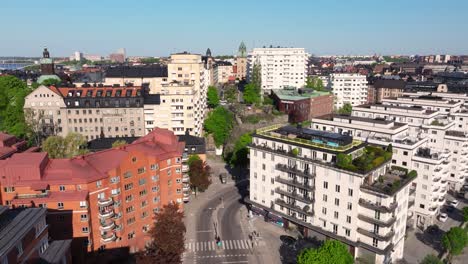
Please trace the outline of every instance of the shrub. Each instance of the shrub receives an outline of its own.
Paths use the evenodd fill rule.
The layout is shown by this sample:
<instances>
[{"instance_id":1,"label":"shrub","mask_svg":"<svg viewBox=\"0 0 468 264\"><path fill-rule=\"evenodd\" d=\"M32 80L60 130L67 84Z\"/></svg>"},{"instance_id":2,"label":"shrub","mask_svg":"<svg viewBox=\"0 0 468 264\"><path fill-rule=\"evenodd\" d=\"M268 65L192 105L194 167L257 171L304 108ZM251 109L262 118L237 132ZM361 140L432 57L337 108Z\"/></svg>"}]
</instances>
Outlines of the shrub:
<instances>
[{"instance_id":1,"label":"shrub","mask_svg":"<svg viewBox=\"0 0 468 264\"><path fill-rule=\"evenodd\" d=\"M299 152L298 148L293 148L295 149L292 149L291 153L295 156L298 156Z\"/></svg>"},{"instance_id":2,"label":"shrub","mask_svg":"<svg viewBox=\"0 0 468 264\"><path fill-rule=\"evenodd\" d=\"M385 160L383 156L381 156L376 158L372 161L372 165L375 167L377 167L381 165Z\"/></svg>"},{"instance_id":3,"label":"shrub","mask_svg":"<svg viewBox=\"0 0 468 264\"><path fill-rule=\"evenodd\" d=\"M408 174L407 172L407 177L410 178L416 178L417 176L417 172L415 170L411 170Z\"/></svg>"}]
</instances>

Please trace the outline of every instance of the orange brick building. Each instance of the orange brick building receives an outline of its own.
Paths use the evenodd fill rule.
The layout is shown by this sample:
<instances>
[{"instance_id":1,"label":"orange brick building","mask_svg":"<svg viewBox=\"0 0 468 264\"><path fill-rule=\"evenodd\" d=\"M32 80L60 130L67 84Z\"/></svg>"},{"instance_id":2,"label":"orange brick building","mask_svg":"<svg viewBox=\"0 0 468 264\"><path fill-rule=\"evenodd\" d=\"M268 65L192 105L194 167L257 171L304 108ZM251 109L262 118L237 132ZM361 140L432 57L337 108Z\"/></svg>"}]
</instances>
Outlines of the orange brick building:
<instances>
[{"instance_id":1,"label":"orange brick building","mask_svg":"<svg viewBox=\"0 0 468 264\"><path fill-rule=\"evenodd\" d=\"M69 159L49 159L47 153L18 153L5 160L0 160L0 204L15 207L44 207L48 209L47 221L50 235L54 240L73 238L72 251L76 252L128 247L133 252L144 249L145 244L150 239L147 234L153 223L153 213L172 201L183 207L182 175L188 170L187 165L182 165L184 145L171 131L156 128L149 134L128 145Z\"/></svg>"}]
</instances>

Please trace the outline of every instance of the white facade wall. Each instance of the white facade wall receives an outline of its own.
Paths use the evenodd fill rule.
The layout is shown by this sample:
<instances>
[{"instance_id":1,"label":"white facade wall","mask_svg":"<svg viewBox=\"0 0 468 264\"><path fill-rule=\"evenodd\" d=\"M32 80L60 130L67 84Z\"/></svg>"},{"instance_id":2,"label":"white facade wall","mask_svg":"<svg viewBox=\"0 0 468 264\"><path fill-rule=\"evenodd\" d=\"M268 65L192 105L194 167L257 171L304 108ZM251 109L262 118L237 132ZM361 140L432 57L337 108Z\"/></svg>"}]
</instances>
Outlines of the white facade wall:
<instances>
[{"instance_id":1,"label":"white facade wall","mask_svg":"<svg viewBox=\"0 0 468 264\"><path fill-rule=\"evenodd\" d=\"M256 64L260 64L261 68L262 90L265 93L269 93L270 90L275 89L281 89L287 87L295 87L299 88L304 86L305 84L307 73L307 66L309 55L304 48L256 48L248 55L247 70L247 78L250 82L252 76L253 66Z\"/></svg>"},{"instance_id":2,"label":"white facade wall","mask_svg":"<svg viewBox=\"0 0 468 264\"><path fill-rule=\"evenodd\" d=\"M334 103L336 109L341 108L344 104L348 103L354 106L365 104L367 103L367 95L368 89L367 80L365 75L358 74L344 73L335 73L330 75L329 86L333 93L335 98Z\"/></svg>"}]
</instances>

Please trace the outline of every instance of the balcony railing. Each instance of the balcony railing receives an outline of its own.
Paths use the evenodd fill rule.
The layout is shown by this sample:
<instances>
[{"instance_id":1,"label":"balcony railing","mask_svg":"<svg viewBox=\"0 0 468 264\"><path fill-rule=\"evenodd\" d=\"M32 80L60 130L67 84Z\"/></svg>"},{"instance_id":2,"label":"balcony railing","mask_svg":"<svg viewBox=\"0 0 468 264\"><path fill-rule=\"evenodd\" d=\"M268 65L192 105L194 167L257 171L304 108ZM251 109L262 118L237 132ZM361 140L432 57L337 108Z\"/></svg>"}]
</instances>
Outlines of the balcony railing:
<instances>
[{"instance_id":1,"label":"balcony railing","mask_svg":"<svg viewBox=\"0 0 468 264\"><path fill-rule=\"evenodd\" d=\"M277 182L292 186L303 189L311 191L315 190L313 185L309 183L309 184L300 183L299 181L291 179L286 179L282 177L278 176L274 178Z\"/></svg>"},{"instance_id":2,"label":"balcony railing","mask_svg":"<svg viewBox=\"0 0 468 264\"><path fill-rule=\"evenodd\" d=\"M395 211L397 204L396 202L391 203L389 206L385 206L377 204L367 200L361 198L360 200L359 198L359 205L360 205L366 208L374 210L379 210L383 212L389 213Z\"/></svg>"},{"instance_id":3,"label":"balcony railing","mask_svg":"<svg viewBox=\"0 0 468 264\"><path fill-rule=\"evenodd\" d=\"M288 172L293 173L299 176L310 178L313 178L315 175L309 170L301 170L296 167L298 166L290 166L283 164L277 164L276 167L276 169L284 172Z\"/></svg>"},{"instance_id":4,"label":"balcony railing","mask_svg":"<svg viewBox=\"0 0 468 264\"><path fill-rule=\"evenodd\" d=\"M112 210L109 210L105 211L100 211L99 214L99 218L103 219L107 219L110 218L114 216L114 211Z\"/></svg>"},{"instance_id":5,"label":"balcony railing","mask_svg":"<svg viewBox=\"0 0 468 264\"><path fill-rule=\"evenodd\" d=\"M389 219L386 221L385 221L367 216L366 215L358 214L358 219L359 219L366 222L374 224L379 224L379 225L384 227L388 227L394 224L396 220L397 219L393 216Z\"/></svg>"},{"instance_id":6,"label":"balcony railing","mask_svg":"<svg viewBox=\"0 0 468 264\"><path fill-rule=\"evenodd\" d=\"M307 204L312 204L313 200L313 199L309 197L305 197L297 193L297 191L291 192L289 192L285 190L279 189L281 188L275 188L276 192L295 199Z\"/></svg>"},{"instance_id":7,"label":"balcony railing","mask_svg":"<svg viewBox=\"0 0 468 264\"><path fill-rule=\"evenodd\" d=\"M115 241L116 237L115 233L111 232L113 233L107 234L101 234L101 242L104 243L109 243Z\"/></svg>"},{"instance_id":8,"label":"balcony railing","mask_svg":"<svg viewBox=\"0 0 468 264\"><path fill-rule=\"evenodd\" d=\"M98 205L101 206L109 206L113 204L113 202L112 198L107 198L109 199L98 199Z\"/></svg>"},{"instance_id":9,"label":"balcony railing","mask_svg":"<svg viewBox=\"0 0 468 264\"><path fill-rule=\"evenodd\" d=\"M378 234L373 231L366 230L361 228L359 228L357 229L358 233L371 237L376 238L382 241L387 241L391 240L395 233L393 229L391 231L384 235Z\"/></svg>"},{"instance_id":10,"label":"balcony railing","mask_svg":"<svg viewBox=\"0 0 468 264\"><path fill-rule=\"evenodd\" d=\"M275 202L276 204L290 209L295 211L309 216L313 216L313 211L308 210L308 208L306 208L310 206L304 206L306 207L302 208L294 204L288 203L280 199L276 199Z\"/></svg>"},{"instance_id":11,"label":"balcony railing","mask_svg":"<svg viewBox=\"0 0 468 264\"><path fill-rule=\"evenodd\" d=\"M415 205L415 200L410 200L408 203L408 208L410 208Z\"/></svg>"},{"instance_id":12,"label":"balcony railing","mask_svg":"<svg viewBox=\"0 0 468 264\"><path fill-rule=\"evenodd\" d=\"M103 221L99 224L101 224L100 229L100 230L104 231L108 231L114 228L115 227L115 223L113 221L105 222L107 221Z\"/></svg>"},{"instance_id":13,"label":"balcony railing","mask_svg":"<svg viewBox=\"0 0 468 264\"><path fill-rule=\"evenodd\" d=\"M189 168L189 166L184 164L182 166L182 172L188 172Z\"/></svg>"},{"instance_id":14,"label":"balcony railing","mask_svg":"<svg viewBox=\"0 0 468 264\"><path fill-rule=\"evenodd\" d=\"M40 198L45 198L49 196L51 194L48 191L44 193L30 194L16 194L14 198L17 199L23 199Z\"/></svg>"}]
</instances>

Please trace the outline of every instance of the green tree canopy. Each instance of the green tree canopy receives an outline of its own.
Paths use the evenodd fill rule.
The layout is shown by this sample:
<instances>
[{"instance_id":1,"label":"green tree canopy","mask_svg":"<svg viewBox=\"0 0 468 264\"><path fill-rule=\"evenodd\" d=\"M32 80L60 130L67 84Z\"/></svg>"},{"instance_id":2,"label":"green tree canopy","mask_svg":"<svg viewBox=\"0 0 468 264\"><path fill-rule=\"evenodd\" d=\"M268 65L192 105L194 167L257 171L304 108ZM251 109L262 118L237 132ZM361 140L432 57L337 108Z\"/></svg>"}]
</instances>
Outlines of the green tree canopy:
<instances>
[{"instance_id":1,"label":"green tree canopy","mask_svg":"<svg viewBox=\"0 0 468 264\"><path fill-rule=\"evenodd\" d=\"M208 106L211 108L216 108L218 105L219 107L220 98L219 100L218 92L217 88L213 86L209 86L208 88L207 95Z\"/></svg>"},{"instance_id":2,"label":"green tree canopy","mask_svg":"<svg viewBox=\"0 0 468 264\"><path fill-rule=\"evenodd\" d=\"M24 137L26 133L27 127L24 116L24 112L23 109L26 96L30 93L31 89L26 84L26 83L15 77L6 75L8 76L0 76L0 130L19 137Z\"/></svg>"},{"instance_id":3,"label":"green tree canopy","mask_svg":"<svg viewBox=\"0 0 468 264\"><path fill-rule=\"evenodd\" d=\"M226 88L224 94L224 98L227 102L232 103L237 102L238 91L236 86L230 86Z\"/></svg>"},{"instance_id":4,"label":"green tree canopy","mask_svg":"<svg viewBox=\"0 0 468 264\"><path fill-rule=\"evenodd\" d=\"M326 240L323 245L316 249L312 248L305 249L301 251L298 257L297 262L299 264L350 264L354 263L354 257L350 254L346 245L336 240Z\"/></svg>"},{"instance_id":5,"label":"green tree canopy","mask_svg":"<svg viewBox=\"0 0 468 264\"><path fill-rule=\"evenodd\" d=\"M349 103L345 103L339 110L338 108L338 112L339 114L350 115L352 112L352 105Z\"/></svg>"},{"instance_id":6,"label":"green tree canopy","mask_svg":"<svg viewBox=\"0 0 468 264\"><path fill-rule=\"evenodd\" d=\"M262 82L261 77L261 65L259 64L254 64L253 67L252 71L252 75L251 82L259 93L260 93L261 89Z\"/></svg>"},{"instance_id":7,"label":"green tree canopy","mask_svg":"<svg viewBox=\"0 0 468 264\"><path fill-rule=\"evenodd\" d=\"M250 84L245 85L244 89L243 98L245 103L248 104L259 104L261 100L261 97L260 92L255 86L253 83L248 83Z\"/></svg>"},{"instance_id":8,"label":"green tree canopy","mask_svg":"<svg viewBox=\"0 0 468 264\"><path fill-rule=\"evenodd\" d=\"M117 140L112 143L112 148L114 148L126 145L128 143L124 140Z\"/></svg>"},{"instance_id":9,"label":"green tree canopy","mask_svg":"<svg viewBox=\"0 0 468 264\"><path fill-rule=\"evenodd\" d=\"M189 166L194 162L202 159L197 155L195 153L194 155L190 155L189 159L188 159L187 163Z\"/></svg>"},{"instance_id":10,"label":"green tree canopy","mask_svg":"<svg viewBox=\"0 0 468 264\"><path fill-rule=\"evenodd\" d=\"M468 242L468 236L466 230L463 229L459 227L452 227L448 232L443 235L442 240L442 244L445 250L446 249L452 256L456 255L459 255L467 244Z\"/></svg>"},{"instance_id":11,"label":"green tree canopy","mask_svg":"<svg viewBox=\"0 0 468 264\"><path fill-rule=\"evenodd\" d=\"M223 107L219 106L209 113L205 121L204 126L205 130L208 134L212 134L216 145L218 147L224 144L230 133L232 129L233 123L233 117L232 113L227 110Z\"/></svg>"},{"instance_id":12,"label":"green tree canopy","mask_svg":"<svg viewBox=\"0 0 468 264\"><path fill-rule=\"evenodd\" d=\"M437 257L437 256L430 254L431 255L426 255L426 257L419 263L422 264L443 264L443 262L438 258Z\"/></svg>"},{"instance_id":13,"label":"green tree canopy","mask_svg":"<svg viewBox=\"0 0 468 264\"><path fill-rule=\"evenodd\" d=\"M463 219L464 222L468 222L468 207L465 207L462 209Z\"/></svg>"},{"instance_id":14,"label":"green tree canopy","mask_svg":"<svg viewBox=\"0 0 468 264\"><path fill-rule=\"evenodd\" d=\"M250 133L246 133L241 136L236 142L231 156L230 157L229 163L232 167L237 166L247 166L248 164L248 155L249 151L247 147L251 142L252 144L252 137Z\"/></svg>"},{"instance_id":15,"label":"green tree canopy","mask_svg":"<svg viewBox=\"0 0 468 264\"><path fill-rule=\"evenodd\" d=\"M58 136L50 136L43 142L42 147L43 151L47 152L51 158L70 158L88 153L88 151L85 146L87 142L85 138L81 134L75 133L69 133L65 138Z\"/></svg>"},{"instance_id":16,"label":"green tree canopy","mask_svg":"<svg viewBox=\"0 0 468 264\"><path fill-rule=\"evenodd\" d=\"M307 88L311 88L318 91L322 91L324 90L323 81L319 78L316 76L312 77L308 76L306 80L306 83L305 87Z\"/></svg>"},{"instance_id":17,"label":"green tree canopy","mask_svg":"<svg viewBox=\"0 0 468 264\"><path fill-rule=\"evenodd\" d=\"M143 63L151 64L158 63L161 61L159 60L161 59L152 57L150 58L144 58L140 59L140 62Z\"/></svg>"},{"instance_id":18,"label":"green tree canopy","mask_svg":"<svg viewBox=\"0 0 468 264\"><path fill-rule=\"evenodd\" d=\"M52 78L48 78L50 79L44 79L46 80L42 81L41 85L48 86L54 86L56 87L60 85L61 84L61 80L59 80Z\"/></svg>"}]
</instances>

